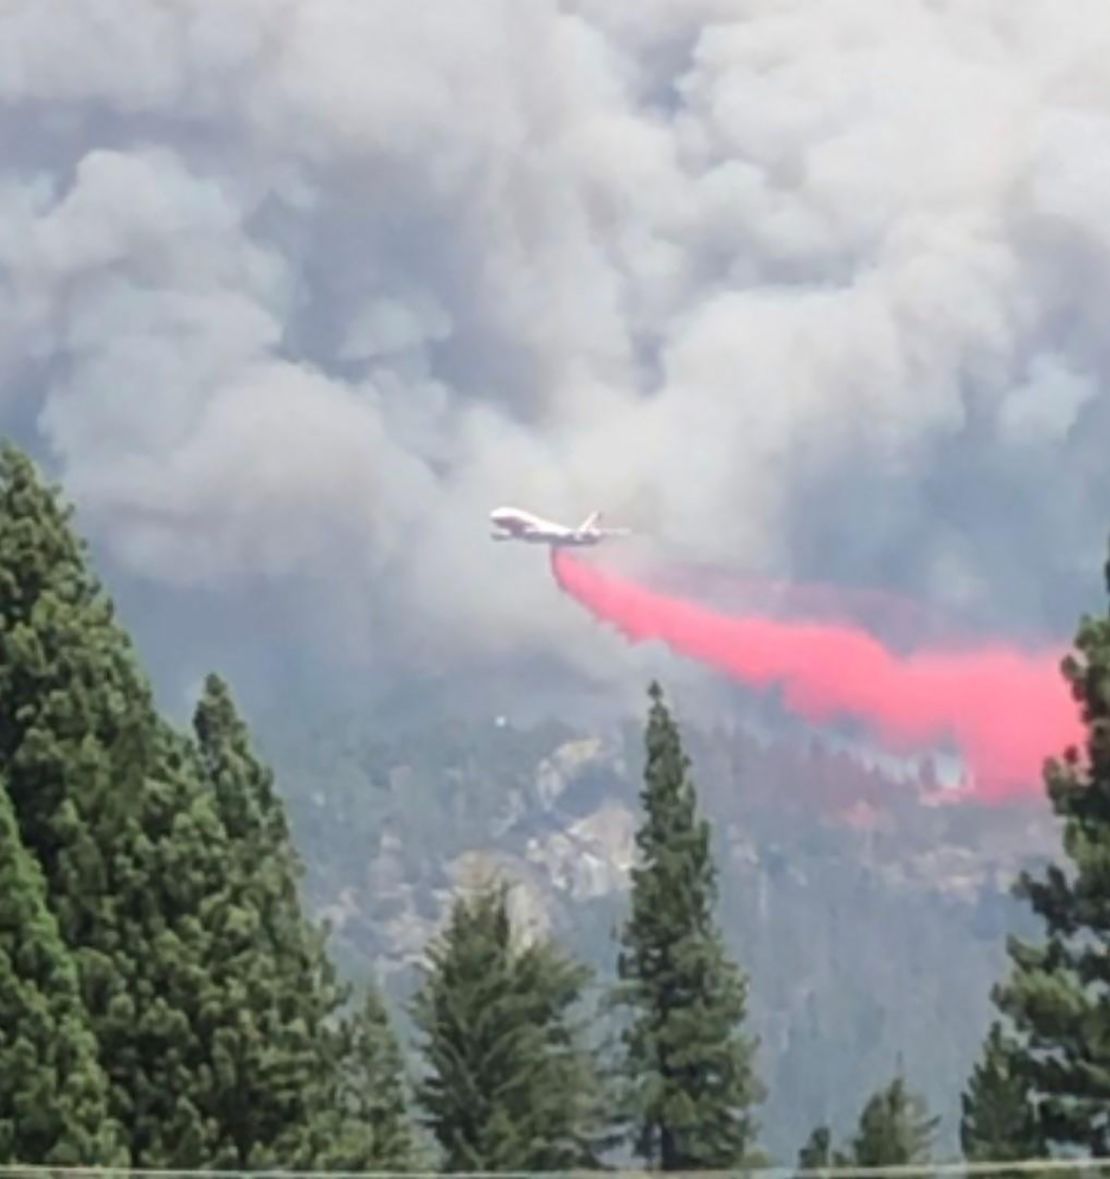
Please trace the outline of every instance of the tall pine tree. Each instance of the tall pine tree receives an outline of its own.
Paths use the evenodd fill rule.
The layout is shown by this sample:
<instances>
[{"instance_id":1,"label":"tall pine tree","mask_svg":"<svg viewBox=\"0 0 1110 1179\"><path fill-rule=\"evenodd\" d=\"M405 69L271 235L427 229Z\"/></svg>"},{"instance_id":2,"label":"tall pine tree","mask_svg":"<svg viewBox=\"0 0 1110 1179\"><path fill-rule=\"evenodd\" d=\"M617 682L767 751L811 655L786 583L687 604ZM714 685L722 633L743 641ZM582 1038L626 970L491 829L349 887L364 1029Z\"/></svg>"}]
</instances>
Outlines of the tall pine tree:
<instances>
[{"instance_id":1,"label":"tall pine tree","mask_svg":"<svg viewBox=\"0 0 1110 1179\"><path fill-rule=\"evenodd\" d=\"M1004 1035L1001 1023L997 1020L992 1023L985 1041L981 1060L976 1064L961 1102L960 1140L965 1157L970 1161L1022 1160L1041 1157L1043 1148L1025 1078L1022 1074L1014 1042Z\"/></svg>"},{"instance_id":2,"label":"tall pine tree","mask_svg":"<svg viewBox=\"0 0 1110 1179\"><path fill-rule=\"evenodd\" d=\"M224 870L228 902L210 927L209 972L231 994L238 1013L236 1020L223 1022L215 1036L216 1053L210 1109L219 1140L217 1156L229 1166L252 1169L291 1163L309 1167L331 1148L342 1048L341 1007L346 997L326 953L324 931L313 926L303 913L299 891L302 868L292 845L283 805L275 790L272 771L259 760L226 683L210 674L194 713L194 728L201 765L228 841Z\"/></svg>"},{"instance_id":3,"label":"tall pine tree","mask_svg":"<svg viewBox=\"0 0 1110 1179\"><path fill-rule=\"evenodd\" d=\"M504 886L488 886L455 901L446 930L430 947L424 982L412 1005L427 1071L417 1084L417 1095L428 1125L442 1149L444 1170L564 1170L594 1165L599 1138L596 1078L571 1014L589 974L547 941L523 945L513 931Z\"/></svg>"},{"instance_id":4,"label":"tall pine tree","mask_svg":"<svg viewBox=\"0 0 1110 1179\"><path fill-rule=\"evenodd\" d=\"M192 742L160 719L126 633L116 621L111 602L88 567L86 548L70 528L71 513L25 455L7 445L0 452L0 700L0 772L5 775L22 840L43 867L48 903L76 963L83 997L109 1084L109 1113L124 1127L133 1166L186 1168L236 1163L240 1112L228 1095L258 978L238 979L225 967L229 930L248 941L256 917L237 892L228 835ZM292 1078L272 1069L268 1080L283 1092L311 1081L302 1071Z\"/></svg>"},{"instance_id":5,"label":"tall pine tree","mask_svg":"<svg viewBox=\"0 0 1110 1179\"><path fill-rule=\"evenodd\" d=\"M39 866L22 844L6 787L0 777L0 1165L105 1166L127 1165L121 1130L108 1116L108 1084L98 1062L97 1047L80 994L76 970L46 902L45 884Z\"/></svg>"},{"instance_id":6,"label":"tall pine tree","mask_svg":"<svg viewBox=\"0 0 1110 1179\"><path fill-rule=\"evenodd\" d=\"M1045 783L1054 812L1063 820L1063 850L1071 863L1066 868L1054 863L1041 875L1023 873L1014 889L1045 922L1046 939L1040 946L1014 938L1008 947L1013 966L1008 981L994 989L994 1001L1012 1022L1017 1042L1015 1063L1039 1122L1036 1137L1051 1147L1072 1148L1103 1158L1110 1150L1110 774L1110 615L1082 618L1073 650L1061 664L1086 728L1085 750L1070 748L1046 764ZM1110 560L1104 572L1110 592Z\"/></svg>"},{"instance_id":7,"label":"tall pine tree","mask_svg":"<svg viewBox=\"0 0 1110 1179\"><path fill-rule=\"evenodd\" d=\"M696 794L677 728L664 703L660 685L652 683L646 737L645 784L640 797L646 815L636 838L641 861L632 871L631 914L622 935L615 1000L632 1014L624 1035L628 1115L635 1152L648 1164L664 1170L723 1169L742 1165L751 1158L756 1132L753 1108L765 1093L754 1072L755 1040L746 1035L747 978L727 956L713 913L716 898L716 871L711 858L709 824L698 816Z\"/></svg>"},{"instance_id":8,"label":"tall pine tree","mask_svg":"<svg viewBox=\"0 0 1110 1179\"><path fill-rule=\"evenodd\" d=\"M22 453L6 444L0 451L0 700L0 761L24 843L43 867L49 905L77 966L84 998L110 1085L110 1112L126 1129L133 1164L202 1158L206 1129L190 1090L199 1049L183 995L197 991L196 949L203 936L203 917L190 902L193 875L187 854L187 843L207 849L220 832L214 815L189 806L184 752L157 724L150 692L138 669L128 637L115 622L112 604L87 566L85 547L70 529L71 511Z\"/></svg>"}]
</instances>

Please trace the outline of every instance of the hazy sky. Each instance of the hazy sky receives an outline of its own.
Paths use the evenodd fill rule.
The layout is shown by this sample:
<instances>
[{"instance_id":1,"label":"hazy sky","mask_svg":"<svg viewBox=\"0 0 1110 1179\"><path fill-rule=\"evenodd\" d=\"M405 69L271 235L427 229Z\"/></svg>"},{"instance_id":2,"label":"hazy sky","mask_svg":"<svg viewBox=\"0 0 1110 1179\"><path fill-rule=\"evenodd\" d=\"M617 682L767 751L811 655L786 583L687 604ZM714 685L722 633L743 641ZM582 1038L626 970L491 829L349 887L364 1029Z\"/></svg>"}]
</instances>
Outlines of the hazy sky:
<instances>
[{"instance_id":1,"label":"hazy sky","mask_svg":"<svg viewBox=\"0 0 1110 1179\"><path fill-rule=\"evenodd\" d=\"M197 618L234 644L234 619L273 602L287 643L305 627L344 654L421 651L430 665L520 651L580 661L602 675L621 653L618 639L595 645L593 624L551 587L541 551L488 543L486 512L505 501L576 521L596 507L649 533L659 550L744 571L907 589L935 602L995 612L1000 627L1071 627L1078 602L1096 602L1110 512L1110 212L1110 6L1099 0L582 0L449 0L7 0L0 16L0 423L33 445L79 505L81 527L144 594L203 595Z\"/></svg>"}]
</instances>

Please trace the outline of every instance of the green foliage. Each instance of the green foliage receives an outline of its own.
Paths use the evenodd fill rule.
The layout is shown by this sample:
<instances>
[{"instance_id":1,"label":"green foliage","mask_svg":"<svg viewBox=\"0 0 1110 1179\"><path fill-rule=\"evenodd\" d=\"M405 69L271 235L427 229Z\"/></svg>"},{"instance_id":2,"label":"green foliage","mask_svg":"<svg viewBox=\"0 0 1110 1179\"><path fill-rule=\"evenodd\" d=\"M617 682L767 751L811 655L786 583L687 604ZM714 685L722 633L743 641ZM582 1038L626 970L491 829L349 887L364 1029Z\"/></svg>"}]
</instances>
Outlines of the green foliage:
<instances>
[{"instance_id":1,"label":"green foliage","mask_svg":"<svg viewBox=\"0 0 1110 1179\"><path fill-rule=\"evenodd\" d=\"M961 1100L960 1140L965 1157L971 1161L1017 1160L1041 1157L1045 1148L1037 1130L1035 1113L1029 1098L1027 1082L1021 1071L1015 1043L1004 1035L1000 1022L993 1021L985 1041L982 1057L975 1067Z\"/></svg>"},{"instance_id":2,"label":"green foliage","mask_svg":"<svg viewBox=\"0 0 1110 1179\"><path fill-rule=\"evenodd\" d=\"M828 1126L823 1125L815 1128L798 1152L798 1170L807 1171L850 1166L851 1160L847 1154L833 1148L831 1132Z\"/></svg>"},{"instance_id":3,"label":"green foliage","mask_svg":"<svg viewBox=\"0 0 1110 1179\"><path fill-rule=\"evenodd\" d=\"M263 876L267 891L287 904L297 904L297 883L302 870L293 848L283 805L275 790L272 770L257 758L248 729L238 712L228 685L216 674L207 675L194 713L193 725L201 762L208 782L216 798L219 816L237 853L250 851L265 858L255 865L255 875Z\"/></svg>"},{"instance_id":4,"label":"green foliage","mask_svg":"<svg viewBox=\"0 0 1110 1179\"><path fill-rule=\"evenodd\" d=\"M345 997L326 954L323 934L304 917L297 889L300 866L292 846L282 804L274 790L272 772L255 757L248 732L222 679L210 674L193 716L199 759L227 839L223 862L224 902L209 927L208 972L223 993L212 1040L219 1050L206 1103L217 1139L213 1155L227 1166L253 1168L295 1164L309 1167L331 1144L331 1123L341 1042L336 1018Z\"/></svg>"},{"instance_id":5,"label":"green foliage","mask_svg":"<svg viewBox=\"0 0 1110 1179\"><path fill-rule=\"evenodd\" d=\"M87 567L85 548L69 528L70 512L22 454L9 447L0 454L0 694L0 757L24 843L44 867L49 905L78 966L82 993L110 1087L110 1112L126 1129L132 1163L146 1167L231 1166L266 1160L307 1165L319 1150L326 1128L303 1111L327 1106L332 1072L322 1023L339 999L318 1017L319 997L333 985L321 950L296 931L295 892L287 878L281 814L246 755L243 734L230 719L225 733L214 720L198 747L163 721L110 602Z\"/></svg>"},{"instance_id":6,"label":"green foliage","mask_svg":"<svg viewBox=\"0 0 1110 1179\"><path fill-rule=\"evenodd\" d=\"M337 1089L333 1112L338 1126L320 1164L328 1170L354 1171L386 1170L395 1172L416 1169L416 1146L407 1108L403 1058L389 1022L388 1014L376 986L366 988L362 1006L343 1022L344 1041L337 1076Z\"/></svg>"},{"instance_id":7,"label":"green foliage","mask_svg":"<svg viewBox=\"0 0 1110 1179\"><path fill-rule=\"evenodd\" d=\"M302 916L297 886L300 869L269 770L258 762L225 685L210 676L195 715L196 744L164 723L109 600L87 566L85 546L70 529L71 513L26 457L10 446L0 453L0 755L21 838L43 867L47 902L77 966L80 990L109 1088L109 1113L125 1127L131 1161L145 1167L313 1166L348 1129L336 1122L346 1043L340 1016L345 994L325 953L324 934Z\"/></svg>"},{"instance_id":8,"label":"green foliage","mask_svg":"<svg viewBox=\"0 0 1110 1179\"><path fill-rule=\"evenodd\" d=\"M136 668L126 635L114 623L112 606L85 565L85 549L69 529L70 511L62 506L56 490L43 485L28 458L7 445L0 452L0 674L0 756L24 841L42 864L64 936L78 940L101 919L100 900L114 857L105 855L104 836L120 823L127 827L142 770L123 772L130 762L142 763L149 749L150 698Z\"/></svg>"},{"instance_id":9,"label":"green foliage","mask_svg":"<svg viewBox=\"0 0 1110 1179\"><path fill-rule=\"evenodd\" d=\"M119 1127L108 1118L108 1084L97 1060L97 1048L80 995L76 970L46 903L45 885L38 864L23 846L7 791L0 777L0 1090L0 1161L3 1165L106 1166L127 1165Z\"/></svg>"},{"instance_id":10,"label":"green foliage","mask_svg":"<svg viewBox=\"0 0 1110 1179\"><path fill-rule=\"evenodd\" d=\"M832 1147L831 1132L829 1127L823 1125L815 1128L798 1152L798 1170L812 1170L832 1166Z\"/></svg>"},{"instance_id":11,"label":"green foliage","mask_svg":"<svg viewBox=\"0 0 1110 1179\"><path fill-rule=\"evenodd\" d=\"M897 1076L889 1085L872 1095L862 1110L857 1131L852 1143L852 1164L861 1167L872 1167L923 1164L929 1162L939 1118L930 1116L924 1099L907 1088L904 1078Z\"/></svg>"},{"instance_id":12,"label":"green foliage","mask_svg":"<svg viewBox=\"0 0 1110 1179\"><path fill-rule=\"evenodd\" d=\"M623 1036L626 1052L626 1107L636 1154L663 1170L734 1167L748 1162L756 1131L752 1108L764 1095L753 1069L755 1041L743 1033L747 1004L747 978L727 957L712 911L716 900L716 876L710 853L709 823L698 817L696 795L677 728L663 702L660 686L652 683L646 738L645 785L640 797L646 815L636 838L641 860L632 873L631 915L624 928L618 964L619 985L614 998L634 1014Z\"/></svg>"},{"instance_id":13,"label":"green foliage","mask_svg":"<svg viewBox=\"0 0 1110 1179\"><path fill-rule=\"evenodd\" d=\"M929 1162L940 1118L929 1114L924 1098L908 1089L903 1077L897 1075L892 1082L869 1097L860 1114L856 1132L847 1150L834 1148L829 1127L822 1125L814 1130L798 1153L798 1169L802 1171L835 1168L904 1166L925 1164Z\"/></svg>"},{"instance_id":14,"label":"green foliage","mask_svg":"<svg viewBox=\"0 0 1110 1179\"><path fill-rule=\"evenodd\" d=\"M894 779L807 739L757 740L741 726L704 730L684 723L683 743L697 768L699 802L734 854L721 858L718 921L751 977L751 1030L768 1031L783 1048L760 1058L771 1100L761 1114L760 1143L790 1163L813 1124L848 1125L900 1050L914 1060L914 1081L944 1119L937 1149L958 1152L959 1095L991 1016L989 994L1008 931L1037 931L1031 913L995 882L995 870L1032 854L1049 830L1024 808L928 806ZM429 917L449 879L446 866L470 848L526 858L531 839L543 847L576 822L605 808L635 806L642 762L643 724L631 723L627 746L607 741L582 763L557 752L567 740L599 737L597 730L499 727L476 702L466 732L442 734L440 704L423 698L386 713L359 698L358 713L338 713L322 698L275 710L251 726L279 773L282 792L308 870L305 885L314 906L344 898L344 923L329 938L332 956L353 976L364 977L386 959L392 964L384 984L400 1031L408 1027L402 1004L413 982L398 936ZM614 965L612 929L624 918L626 897L616 890L588 896L565 890L537 863L537 878L561 944L607 979ZM946 881L957 859L986 869L977 900L954 904ZM843 818L863 798L884 820L867 835ZM598 856L618 851L607 823L599 823ZM560 794L540 793L546 766L557 766ZM905 879L904 887L890 888L891 871Z\"/></svg>"},{"instance_id":15,"label":"green foliage","mask_svg":"<svg viewBox=\"0 0 1110 1179\"><path fill-rule=\"evenodd\" d=\"M1041 875L1022 873L1015 890L1044 922L1047 936L1043 944L1013 938L1008 947L1012 963L1010 978L994 990L995 1003L1012 1019L1018 1043L1017 1066L1037 1111L1040 1132L1046 1144L1082 1149L1099 1158L1110 1153L1110 1124L1104 1114L1110 1102L1110 1012L1106 998L1110 970L1110 615L1081 620L1074 648L1061 665L1086 727L1085 750L1069 749L1046 765L1045 783L1054 812L1063 820L1063 850L1071 862L1067 869L1054 863ZM1110 591L1110 562L1106 563L1106 583Z\"/></svg>"},{"instance_id":16,"label":"green foliage","mask_svg":"<svg viewBox=\"0 0 1110 1179\"><path fill-rule=\"evenodd\" d=\"M220 825L199 794L184 745L158 722L148 685L138 670L128 637L115 622L112 605L85 564L85 548L69 529L70 512L22 453L6 445L0 452L0 700L0 758L23 841L43 868L49 905L76 962L85 1004L110 1084L110 1114L127 1128L132 1163L193 1165L201 1160L207 1131L196 1097L206 1059L196 1035L207 983L199 963L207 913L197 899L219 868Z\"/></svg>"},{"instance_id":17,"label":"green foliage","mask_svg":"<svg viewBox=\"0 0 1110 1179\"><path fill-rule=\"evenodd\" d=\"M490 886L455 901L445 933L430 946L423 984L411 1006L428 1072L417 1085L417 1098L442 1152L444 1170L562 1170L593 1165L598 1137L597 1088L592 1066L570 1014L588 978L587 970L568 959L549 941L521 944L511 928L506 888Z\"/></svg>"}]
</instances>

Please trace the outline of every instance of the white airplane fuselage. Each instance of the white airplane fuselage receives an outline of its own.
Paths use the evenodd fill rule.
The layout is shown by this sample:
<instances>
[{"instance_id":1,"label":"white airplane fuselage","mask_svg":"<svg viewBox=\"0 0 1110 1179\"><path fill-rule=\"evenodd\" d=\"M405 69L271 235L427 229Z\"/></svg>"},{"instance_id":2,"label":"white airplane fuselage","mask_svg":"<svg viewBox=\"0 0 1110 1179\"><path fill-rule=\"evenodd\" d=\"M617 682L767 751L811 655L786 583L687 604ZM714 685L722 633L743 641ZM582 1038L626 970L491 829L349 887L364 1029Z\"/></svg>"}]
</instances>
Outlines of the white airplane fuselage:
<instances>
[{"instance_id":1,"label":"white airplane fuselage","mask_svg":"<svg viewBox=\"0 0 1110 1179\"><path fill-rule=\"evenodd\" d=\"M492 527L491 538L497 541L514 541L560 547L576 547L593 546L610 537L628 535L628 529L606 529L598 527L600 513L594 512L577 528L567 527L522 510L503 506L490 513Z\"/></svg>"}]
</instances>

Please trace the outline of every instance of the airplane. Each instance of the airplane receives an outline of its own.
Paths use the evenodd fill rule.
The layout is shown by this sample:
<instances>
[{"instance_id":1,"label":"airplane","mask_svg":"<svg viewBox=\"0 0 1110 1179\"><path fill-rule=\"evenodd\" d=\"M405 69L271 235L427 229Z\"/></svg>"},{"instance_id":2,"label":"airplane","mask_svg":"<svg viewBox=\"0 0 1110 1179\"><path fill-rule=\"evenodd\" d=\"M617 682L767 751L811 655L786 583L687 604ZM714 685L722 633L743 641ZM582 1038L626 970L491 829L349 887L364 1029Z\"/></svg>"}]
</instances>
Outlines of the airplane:
<instances>
[{"instance_id":1,"label":"airplane","mask_svg":"<svg viewBox=\"0 0 1110 1179\"><path fill-rule=\"evenodd\" d=\"M509 507L499 507L489 514L494 528L490 536L497 541L514 540L557 547L593 546L608 538L631 535L631 530L622 528L600 528L601 512L594 511L576 528L561 525L521 510Z\"/></svg>"}]
</instances>

